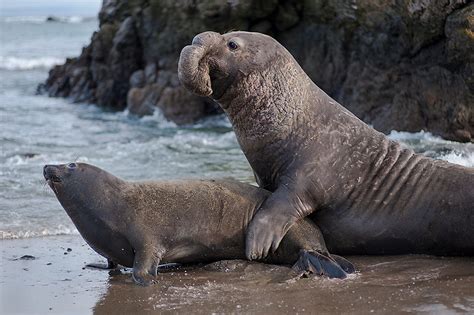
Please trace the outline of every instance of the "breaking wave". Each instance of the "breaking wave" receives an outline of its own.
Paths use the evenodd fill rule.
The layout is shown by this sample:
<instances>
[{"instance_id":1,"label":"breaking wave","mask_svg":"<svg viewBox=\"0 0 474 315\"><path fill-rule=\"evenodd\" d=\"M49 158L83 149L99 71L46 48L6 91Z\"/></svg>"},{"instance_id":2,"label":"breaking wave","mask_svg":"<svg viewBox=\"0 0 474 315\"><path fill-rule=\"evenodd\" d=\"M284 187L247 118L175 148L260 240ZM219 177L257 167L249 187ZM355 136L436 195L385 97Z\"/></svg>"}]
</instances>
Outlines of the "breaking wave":
<instances>
[{"instance_id":1,"label":"breaking wave","mask_svg":"<svg viewBox=\"0 0 474 315\"><path fill-rule=\"evenodd\" d=\"M53 228L45 228L38 230L34 230L4 231L0 230L0 239L11 239L30 238L47 236L64 235L79 235L77 229L68 227L61 225L57 226L59 227Z\"/></svg>"},{"instance_id":2,"label":"breaking wave","mask_svg":"<svg viewBox=\"0 0 474 315\"><path fill-rule=\"evenodd\" d=\"M393 131L388 136L390 139L395 140L411 148L416 152L432 158L444 160L456 164L468 167L474 167L474 143L462 143L446 140L440 137L434 135L429 132L421 131L416 133Z\"/></svg>"},{"instance_id":3,"label":"breaking wave","mask_svg":"<svg viewBox=\"0 0 474 315\"><path fill-rule=\"evenodd\" d=\"M6 57L0 56L0 69L11 70L20 70L43 69L48 69L54 66L65 62L63 58L51 57L25 58L11 57Z\"/></svg>"},{"instance_id":4,"label":"breaking wave","mask_svg":"<svg viewBox=\"0 0 474 315\"><path fill-rule=\"evenodd\" d=\"M72 16L10 16L8 17L1 17L0 21L6 23L32 23L36 24L47 23L52 23L56 22L61 23L79 23L91 21L96 20L96 17Z\"/></svg>"}]
</instances>

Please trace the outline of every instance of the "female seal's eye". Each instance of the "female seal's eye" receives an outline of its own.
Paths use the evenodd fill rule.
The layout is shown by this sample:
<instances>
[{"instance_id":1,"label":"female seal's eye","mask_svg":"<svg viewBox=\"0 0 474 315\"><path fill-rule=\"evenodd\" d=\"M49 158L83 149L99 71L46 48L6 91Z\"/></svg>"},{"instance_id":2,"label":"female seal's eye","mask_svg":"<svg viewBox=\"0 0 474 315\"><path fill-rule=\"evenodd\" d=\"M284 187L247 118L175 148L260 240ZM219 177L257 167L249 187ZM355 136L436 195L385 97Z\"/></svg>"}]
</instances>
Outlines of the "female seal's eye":
<instances>
[{"instance_id":1,"label":"female seal's eye","mask_svg":"<svg viewBox=\"0 0 474 315\"><path fill-rule=\"evenodd\" d=\"M233 41L229 41L228 44L228 46L230 50L234 50L238 49L238 47L237 43L236 43Z\"/></svg>"},{"instance_id":2,"label":"female seal's eye","mask_svg":"<svg viewBox=\"0 0 474 315\"><path fill-rule=\"evenodd\" d=\"M76 163L70 163L66 166L70 169L73 169L77 167Z\"/></svg>"}]
</instances>

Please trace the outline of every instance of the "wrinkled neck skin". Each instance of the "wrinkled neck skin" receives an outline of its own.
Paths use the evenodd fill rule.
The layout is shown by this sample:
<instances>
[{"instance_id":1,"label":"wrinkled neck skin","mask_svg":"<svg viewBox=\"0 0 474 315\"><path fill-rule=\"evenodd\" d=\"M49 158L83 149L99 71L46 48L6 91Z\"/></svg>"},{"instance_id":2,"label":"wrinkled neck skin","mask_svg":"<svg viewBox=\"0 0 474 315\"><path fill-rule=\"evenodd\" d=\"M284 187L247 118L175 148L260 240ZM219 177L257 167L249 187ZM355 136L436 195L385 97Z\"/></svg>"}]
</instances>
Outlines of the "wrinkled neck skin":
<instances>
[{"instance_id":1,"label":"wrinkled neck skin","mask_svg":"<svg viewBox=\"0 0 474 315\"><path fill-rule=\"evenodd\" d=\"M224 110L239 134L252 141L270 141L264 139L283 139L288 137L301 121L296 121L308 116L311 112L302 106L308 96L304 93L312 82L296 62L292 62L283 58L276 58L267 69L254 71L247 74L241 72L238 77L222 96L216 100ZM258 121L258 124L250 124L251 121ZM305 79L302 84L301 78Z\"/></svg>"},{"instance_id":2,"label":"wrinkled neck skin","mask_svg":"<svg viewBox=\"0 0 474 315\"><path fill-rule=\"evenodd\" d=\"M262 187L271 191L277 187L280 179L295 161L296 156L292 152L298 151L303 153L305 147L312 151L309 147L311 142L321 135L313 130L324 127L322 120L328 111L326 102L330 98L314 84L290 54L285 54L273 59L263 70L259 69L246 75L242 74L217 101L227 114L235 130L239 143L256 174L262 182Z\"/></svg>"}]
</instances>

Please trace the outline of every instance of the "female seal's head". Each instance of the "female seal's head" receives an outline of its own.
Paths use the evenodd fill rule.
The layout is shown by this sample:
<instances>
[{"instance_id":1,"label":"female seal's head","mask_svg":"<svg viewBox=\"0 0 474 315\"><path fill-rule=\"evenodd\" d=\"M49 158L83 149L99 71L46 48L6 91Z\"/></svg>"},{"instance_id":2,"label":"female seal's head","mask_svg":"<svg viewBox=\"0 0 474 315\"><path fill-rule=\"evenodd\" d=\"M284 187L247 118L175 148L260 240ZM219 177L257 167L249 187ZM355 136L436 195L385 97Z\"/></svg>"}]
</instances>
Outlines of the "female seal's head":
<instances>
[{"instance_id":1,"label":"female seal's head","mask_svg":"<svg viewBox=\"0 0 474 315\"><path fill-rule=\"evenodd\" d=\"M50 165L45 165L43 169L43 175L48 184L58 197L66 190L66 187L70 189L72 182L76 182L78 180L77 171L79 164L77 163L68 163L70 164Z\"/></svg>"},{"instance_id":2,"label":"female seal's head","mask_svg":"<svg viewBox=\"0 0 474 315\"><path fill-rule=\"evenodd\" d=\"M71 217L77 215L72 212L90 212L99 217L105 213L106 209L115 208L113 204L117 202L117 198L114 198L114 194L119 194L123 181L109 173L95 166L83 163L68 163L70 164L49 165L44 166L43 171L44 177L62 205Z\"/></svg>"},{"instance_id":3,"label":"female seal's head","mask_svg":"<svg viewBox=\"0 0 474 315\"><path fill-rule=\"evenodd\" d=\"M94 191L100 186L106 184L114 176L94 166L83 163L67 163L69 164L49 165L45 165L43 169L43 174L48 184L58 196L63 194L76 195L80 192L90 193Z\"/></svg>"},{"instance_id":4,"label":"female seal's head","mask_svg":"<svg viewBox=\"0 0 474 315\"><path fill-rule=\"evenodd\" d=\"M184 86L198 95L211 97L218 100L244 78L254 72L260 72L279 63L282 59L286 62L292 58L288 51L275 40L265 34L238 31L221 35L215 32L204 32L195 36L191 45L184 47L180 56L178 68L178 76Z\"/></svg>"}]
</instances>

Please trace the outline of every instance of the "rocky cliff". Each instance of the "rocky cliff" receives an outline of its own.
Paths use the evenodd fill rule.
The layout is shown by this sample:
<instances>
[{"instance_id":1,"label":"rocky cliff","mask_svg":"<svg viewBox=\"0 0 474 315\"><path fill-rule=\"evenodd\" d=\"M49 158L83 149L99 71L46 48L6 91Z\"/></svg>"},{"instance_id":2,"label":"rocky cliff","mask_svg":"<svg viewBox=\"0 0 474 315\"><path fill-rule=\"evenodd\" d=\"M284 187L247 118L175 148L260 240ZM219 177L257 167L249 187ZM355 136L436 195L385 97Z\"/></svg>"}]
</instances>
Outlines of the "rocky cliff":
<instances>
[{"instance_id":1,"label":"rocky cliff","mask_svg":"<svg viewBox=\"0 0 474 315\"><path fill-rule=\"evenodd\" d=\"M70 97L77 102L90 102L119 109L127 109L139 115L151 114L158 106L166 117L178 123L189 123L217 111L212 101L195 97L180 87L177 77L177 61L181 48L190 42L195 34L207 30L222 32L233 30L250 30L270 34L288 48L315 82L337 100L366 122L383 132L394 130L418 131L423 129L450 139L461 141L474 141L474 5L462 0L360 0L315 0L311 1L259 0L200 1L186 0L104 0L99 16L101 26L92 36L91 42L77 58L68 59L65 64L52 69L44 86L50 96Z\"/></svg>"}]
</instances>

